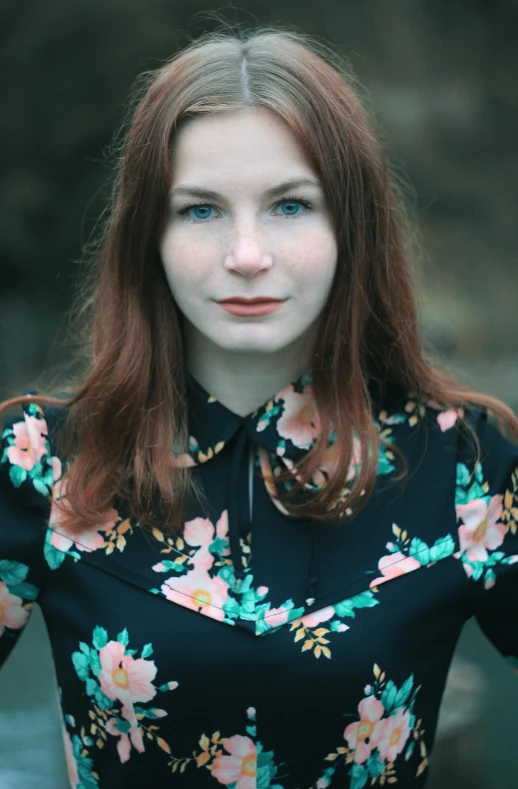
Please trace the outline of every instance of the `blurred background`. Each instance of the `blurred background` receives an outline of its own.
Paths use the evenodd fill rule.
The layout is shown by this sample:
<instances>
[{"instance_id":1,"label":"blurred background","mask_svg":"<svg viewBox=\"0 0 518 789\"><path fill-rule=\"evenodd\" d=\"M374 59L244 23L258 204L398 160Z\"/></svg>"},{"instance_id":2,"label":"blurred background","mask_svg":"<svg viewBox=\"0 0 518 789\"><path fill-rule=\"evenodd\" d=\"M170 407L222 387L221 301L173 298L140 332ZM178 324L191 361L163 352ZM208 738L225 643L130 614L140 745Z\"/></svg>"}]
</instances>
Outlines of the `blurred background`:
<instances>
[{"instance_id":1,"label":"blurred background","mask_svg":"<svg viewBox=\"0 0 518 789\"><path fill-rule=\"evenodd\" d=\"M463 381L484 392L498 396L518 411L518 272L517 259L518 147L517 143L518 83L518 0L415 0L309 1L241 0L238 8L204 0L23 0L0 0L0 92L2 107L0 130L0 398L23 391L67 354L61 345L81 253L107 200L110 170L105 151L122 120L133 81L140 72L156 68L191 39L219 24L205 13L216 10L223 18L251 25L281 23L323 38L348 59L366 91L392 167L410 184L423 253L421 272L423 334ZM431 761L429 789L517 789L518 682L473 623L468 623L460 640L442 709L436 748ZM28 628L0 674L0 789L67 789L50 647L41 615L36 606Z\"/></svg>"}]
</instances>

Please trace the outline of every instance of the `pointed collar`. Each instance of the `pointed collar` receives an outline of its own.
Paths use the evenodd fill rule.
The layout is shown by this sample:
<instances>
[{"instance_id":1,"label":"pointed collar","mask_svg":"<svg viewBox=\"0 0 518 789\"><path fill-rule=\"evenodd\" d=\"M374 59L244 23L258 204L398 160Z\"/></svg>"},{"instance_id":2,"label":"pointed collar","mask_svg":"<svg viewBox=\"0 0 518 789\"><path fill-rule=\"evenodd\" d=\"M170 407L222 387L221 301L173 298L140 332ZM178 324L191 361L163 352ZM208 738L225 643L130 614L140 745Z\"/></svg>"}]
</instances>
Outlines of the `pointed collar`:
<instances>
[{"instance_id":1,"label":"pointed collar","mask_svg":"<svg viewBox=\"0 0 518 789\"><path fill-rule=\"evenodd\" d=\"M297 462L314 446L321 432L320 421L313 392L311 371L305 371L294 381L290 383L247 416L242 417L231 411L206 390L201 385L191 374L187 375L187 393L189 440L188 453L177 454L178 465L193 466L205 463L219 453L238 431L241 427L255 443L277 457ZM375 416L380 410L401 401L402 394L395 386L369 380L369 389ZM336 433L331 429L327 444L328 450L336 441Z\"/></svg>"},{"instance_id":2,"label":"pointed collar","mask_svg":"<svg viewBox=\"0 0 518 789\"><path fill-rule=\"evenodd\" d=\"M316 442L320 433L320 423L312 390L310 372L304 372L295 380L248 415L242 417L231 411L208 392L189 373L187 380L188 413L189 421L189 441L188 456L181 456L186 465L196 465L207 462L222 450L239 429L243 427L256 444L276 455L296 461L302 458ZM337 437L331 432L328 443L333 444Z\"/></svg>"}]
</instances>

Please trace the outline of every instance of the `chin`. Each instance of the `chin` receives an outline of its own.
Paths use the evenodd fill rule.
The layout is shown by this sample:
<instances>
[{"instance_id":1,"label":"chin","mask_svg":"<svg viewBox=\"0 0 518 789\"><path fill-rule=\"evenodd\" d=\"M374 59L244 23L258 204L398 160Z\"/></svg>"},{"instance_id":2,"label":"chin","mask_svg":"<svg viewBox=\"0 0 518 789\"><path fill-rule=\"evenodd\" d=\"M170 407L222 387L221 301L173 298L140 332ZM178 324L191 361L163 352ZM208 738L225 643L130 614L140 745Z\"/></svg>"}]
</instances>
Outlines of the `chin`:
<instances>
[{"instance_id":1,"label":"chin","mask_svg":"<svg viewBox=\"0 0 518 789\"><path fill-rule=\"evenodd\" d=\"M271 353L279 351L286 347L287 343L278 344L278 337L272 337L271 342L266 338L262 338L255 340L251 338L245 341L241 340L231 341L227 343L222 343L219 337L219 341L213 340L214 344L226 351L230 352L245 353L255 353L260 354Z\"/></svg>"}]
</instances>

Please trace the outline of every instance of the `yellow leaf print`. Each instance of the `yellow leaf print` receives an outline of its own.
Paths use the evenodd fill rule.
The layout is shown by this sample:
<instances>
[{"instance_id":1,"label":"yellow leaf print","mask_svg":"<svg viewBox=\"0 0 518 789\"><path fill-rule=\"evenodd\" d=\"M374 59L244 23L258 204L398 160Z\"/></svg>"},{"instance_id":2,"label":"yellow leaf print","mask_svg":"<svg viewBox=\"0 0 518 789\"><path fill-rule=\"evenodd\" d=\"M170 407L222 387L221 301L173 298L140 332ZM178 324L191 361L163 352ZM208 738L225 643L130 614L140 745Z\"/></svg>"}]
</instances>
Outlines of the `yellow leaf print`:
<instances>
[{"instance_id":1,"label":"yellow leaf print","mask_svg":"<svg viewBox=\"0 0 518 789\"><path fill-rule=\"evenodd\" d=\"M157 737L156 741L160 748L169 754L171 754L170 746L169 746L167 742L160 737Z\"/></svg>"}]
</instances>

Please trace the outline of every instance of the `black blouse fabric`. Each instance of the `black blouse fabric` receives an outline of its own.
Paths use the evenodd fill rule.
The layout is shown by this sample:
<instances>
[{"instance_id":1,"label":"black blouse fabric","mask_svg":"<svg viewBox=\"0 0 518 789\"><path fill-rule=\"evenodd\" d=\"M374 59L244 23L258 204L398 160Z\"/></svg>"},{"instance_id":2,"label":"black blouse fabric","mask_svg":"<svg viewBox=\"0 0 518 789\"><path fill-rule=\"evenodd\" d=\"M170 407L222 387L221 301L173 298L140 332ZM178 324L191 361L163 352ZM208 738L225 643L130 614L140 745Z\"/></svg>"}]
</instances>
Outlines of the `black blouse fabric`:
<instances>
[{"instance_id":1,"label":"black blouse fabric","mask_svg":"<svg viewBox=\"0 0 518 789\"><path fill-rule=\"evenodd\" d=\"M44 616L52 648L70 784L74 789L217 789L348 789L395 784L401 789L425 786L441 698L452 656L463 625L473 615L513 669L518 669L518 449L488 420L485 408L473 406L464 412L480 439L482 457L475 466L475 448L456 411L371 387L375 426L389 446L380 446L376 486L364 509L345 525L292 518L258 471L273 478L309 451L320 431L308 372L248 416L239 418L188 376L189 451L176 457L201 480L209 511L192 508L178 536L145 527L115 507L96 531L74 537L66 532L54 502L66 495L66 468L54 451L60 411L29 404L4 426L0 461L0 664L9 656L37 601ZM322 486L333 467L336 435L329 434L325 462L307 485L303 496ZM411 471L402 481L394 480L400 469L393 442L405 453ZM358 469L357 435L354 456L342 495L347 496Z\"/></svg>"}]
</instances>

